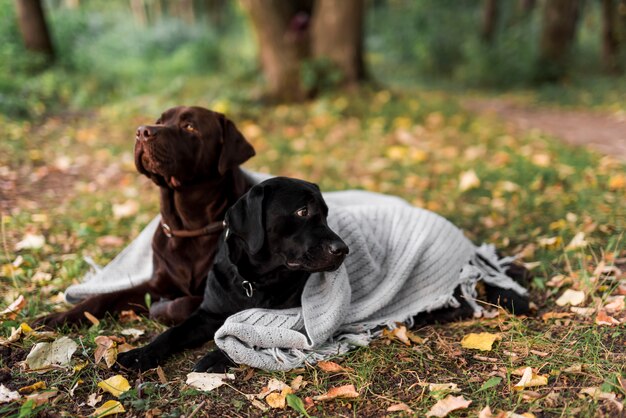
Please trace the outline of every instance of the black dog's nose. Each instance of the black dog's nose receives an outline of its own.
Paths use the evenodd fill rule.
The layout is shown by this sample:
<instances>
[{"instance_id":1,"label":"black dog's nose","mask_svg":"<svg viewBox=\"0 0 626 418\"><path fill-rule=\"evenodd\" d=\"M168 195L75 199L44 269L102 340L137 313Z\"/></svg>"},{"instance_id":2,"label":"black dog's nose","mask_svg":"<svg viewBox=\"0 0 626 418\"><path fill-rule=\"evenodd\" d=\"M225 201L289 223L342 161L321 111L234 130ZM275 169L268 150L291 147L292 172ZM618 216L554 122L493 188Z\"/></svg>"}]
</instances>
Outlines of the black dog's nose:
<instances>
[{"instance_id":1,"label":"black dog's nose","mask_svg":"<svg viewBox=\"0 0 626 418\"><path fill-rule=\"evenodd\" d=\"M136 132L136 140L140 140L147 141L152 140L157 137L156 136L159 128L158 126L139 126Z\"/></svg>"},{"instance_id":2,"label":"black dog's nose","mask_svg":"<svg viewBox=\"0 0 626 418\"><path fill-rule=\"evenodd\" d=\"M347 245L342 241L341 240L337 240L335 241L331 241L327 247L328 252L335 256L346 255L349 253L349 249Z\"/></svg>"}]
</instances>

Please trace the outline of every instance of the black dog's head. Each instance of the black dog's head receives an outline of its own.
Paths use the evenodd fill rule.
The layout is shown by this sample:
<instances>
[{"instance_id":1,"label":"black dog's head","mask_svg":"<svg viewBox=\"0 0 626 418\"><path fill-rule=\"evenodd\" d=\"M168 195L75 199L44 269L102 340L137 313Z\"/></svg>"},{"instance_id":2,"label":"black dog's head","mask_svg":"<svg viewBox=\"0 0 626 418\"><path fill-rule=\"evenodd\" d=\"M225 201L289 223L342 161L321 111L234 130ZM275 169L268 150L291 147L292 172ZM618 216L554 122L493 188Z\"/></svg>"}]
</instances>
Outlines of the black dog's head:
<instances>
[{"instance_id":1,"label":"black dog's head","mask_svg":"<svg viewBox=\"0 0 626 418\"><path fill-rule=\"evenodd\" d=\"M179 106L166 110L157 121L155 125L140 126L136 131L135 154L135 163L139 172L149 177L159 186L175 188L218 178L231 169L243 163L255 154L253 147L248 143L232 122L223 115L204 108Z\"/></svg>"},{"instance_id":2,"label":"black dog's head","mask_svg":"<svg viewBox=\"0 0 626 418\"><path fill-rule=\"evenodd\" d=\"M339 267L349 251L347 245L327 226L328 209L317 185L305 181L282 177L277 177L265 181L253 187L232 206L226 214L226 220L232 240L244 250L253 265L257 266L264 271L271 271L280 268L310 272L331 271Z\"/></svg>"}]
</instances>

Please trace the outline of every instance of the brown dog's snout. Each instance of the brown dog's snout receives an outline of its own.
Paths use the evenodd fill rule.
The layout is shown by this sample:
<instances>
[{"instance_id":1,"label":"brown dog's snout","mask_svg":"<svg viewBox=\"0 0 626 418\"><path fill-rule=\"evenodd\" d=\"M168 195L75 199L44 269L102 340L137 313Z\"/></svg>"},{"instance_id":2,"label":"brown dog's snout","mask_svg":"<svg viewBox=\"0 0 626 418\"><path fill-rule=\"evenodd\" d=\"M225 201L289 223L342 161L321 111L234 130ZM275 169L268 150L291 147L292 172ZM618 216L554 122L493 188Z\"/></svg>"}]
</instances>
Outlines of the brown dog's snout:
<instances>
[{"instance_id":1,"label":"brown dog's snout","mask_svg":"<svg viewBox=\"0 0 626 418\"><path fill-rule=\"evenodd\" d=\"M348 254L349 253L349 249L347 245L341 240L334 240L329 243L326 248L328 252L334 256L344 256Z\"/></svg>"},{"instance_id":2,"label":"brown dog's snout","mask_svg":"<svg viewBox=\"0 0 626 418\"><path fill-rule=\"evenodd\" d=\"M157 135L157 133L160 128L159 126L140 126L137 128L136 135L136 140L140 140L147 141L155 139Z\"/></svg>"}]
</instances>

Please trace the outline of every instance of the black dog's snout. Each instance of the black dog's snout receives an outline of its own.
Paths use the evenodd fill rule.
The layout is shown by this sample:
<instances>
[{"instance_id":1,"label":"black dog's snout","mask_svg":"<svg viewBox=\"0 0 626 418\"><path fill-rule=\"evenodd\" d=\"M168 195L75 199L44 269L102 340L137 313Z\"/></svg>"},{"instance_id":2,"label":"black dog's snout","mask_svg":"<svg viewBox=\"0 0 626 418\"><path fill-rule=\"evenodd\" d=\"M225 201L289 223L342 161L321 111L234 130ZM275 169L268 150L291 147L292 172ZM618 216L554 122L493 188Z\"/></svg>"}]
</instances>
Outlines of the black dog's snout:
<instances>
[{"instance_id":1,"label":"black dog's snout","mask_svg":"<svg viewBox=\"0 0 626 418\"><path fill-rule=\"evenodd\" d=\"M159 127L157 126L139 126L136 132L136 140L140 140L147 141L152 140L156 138Z\"/></svg>"},{"instance_id":2,"label":"black dog's snout","mask_svg":"<svg viewBox=\"0 0 626 418\"><path fill-rule=\"evenodd\" d=\"M332 241L327 245L327 249L329 253L335 256L347 255L349 253L349 249L348 247L343 241L339 240L334 240L336 241Z\"/></svg>"}]
</instances>

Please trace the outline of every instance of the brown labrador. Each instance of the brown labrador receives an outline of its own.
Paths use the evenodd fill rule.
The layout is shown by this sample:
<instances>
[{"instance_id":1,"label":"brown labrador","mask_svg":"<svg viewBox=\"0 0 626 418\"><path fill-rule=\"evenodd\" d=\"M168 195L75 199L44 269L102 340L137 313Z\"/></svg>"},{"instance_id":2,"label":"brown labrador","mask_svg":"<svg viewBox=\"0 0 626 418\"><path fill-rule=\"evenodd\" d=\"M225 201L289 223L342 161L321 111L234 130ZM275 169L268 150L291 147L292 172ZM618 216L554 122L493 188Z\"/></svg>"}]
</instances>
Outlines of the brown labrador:
<instances>
[{"instance_id":1,"label":"brown labrador","mask_svg":"<svg viewBox=\"0 0 626 418\"><path fill-rule=\"evenodd\" d=\"M66 312L50 314L37 320L37 324L53 327L65 323L74 325L86 322L85 311L101 319L105 314L131 309L147 311L145 300L148 293L152 301L163 301L152 305L150 312L153 317L167 323L176 324L187 318L201 304L207 276L213 261L225 213L252 185L238 166L255 155L255 151L231 121L221 114L199 107L186 107L180 106L165 111L154 125L141 126L137 129L135 145L135 162L137 169L160 187L161 228L157 228L152 241L154 268L152 278L145 283L131 288L88 298Z\"/></svg>"}]
</instances>

